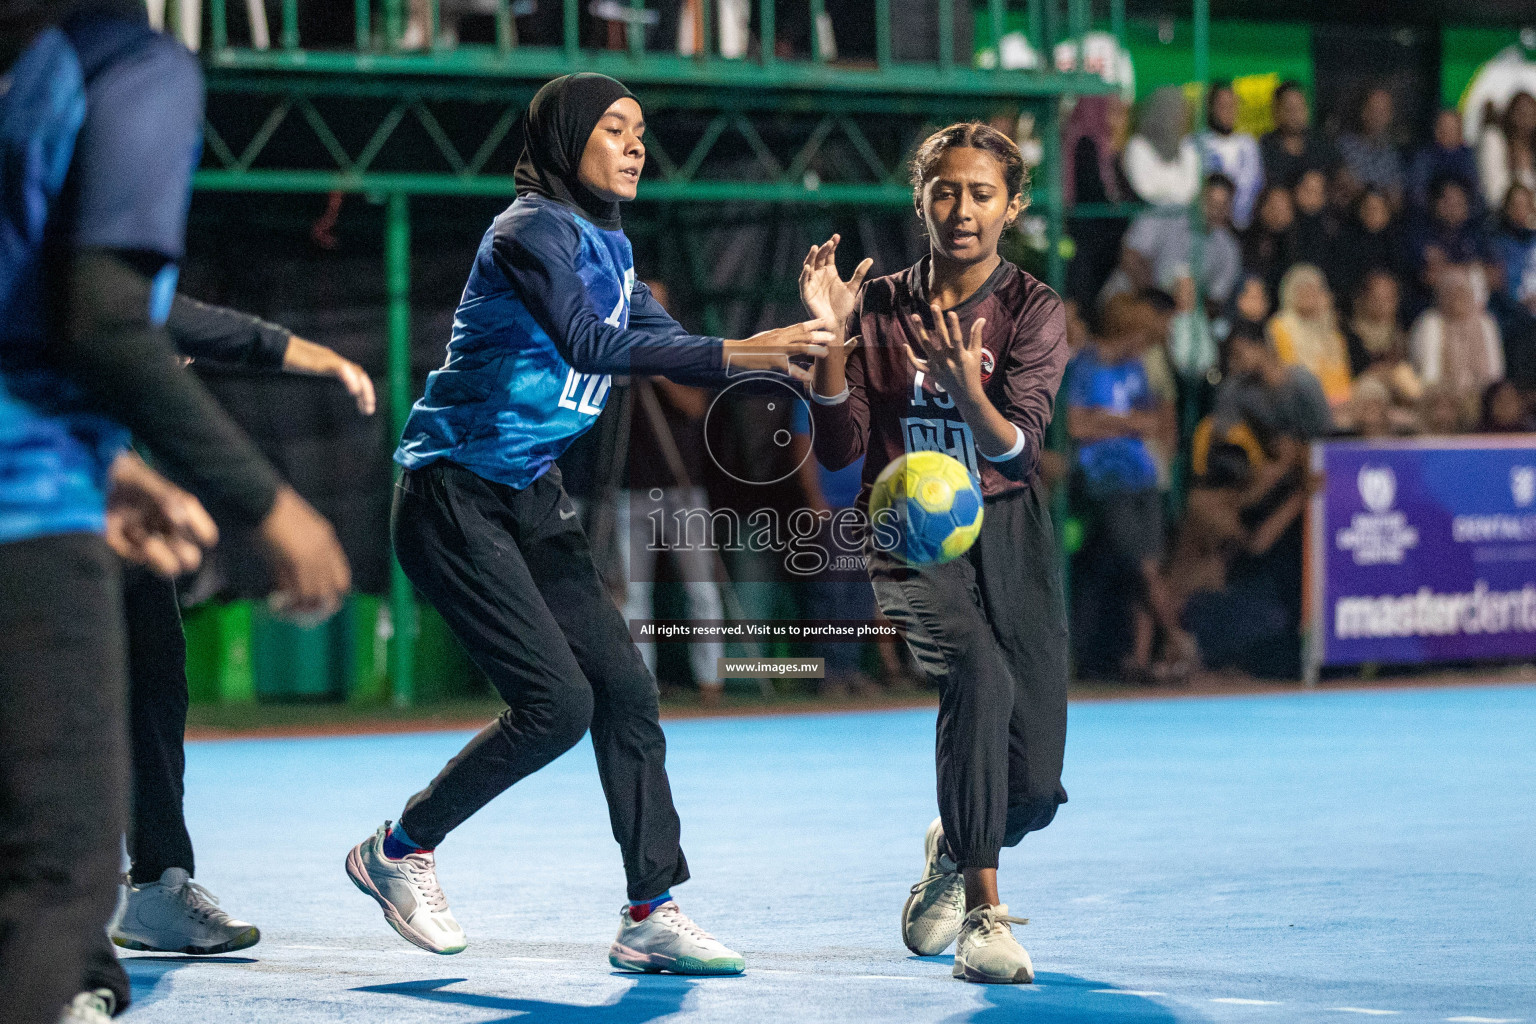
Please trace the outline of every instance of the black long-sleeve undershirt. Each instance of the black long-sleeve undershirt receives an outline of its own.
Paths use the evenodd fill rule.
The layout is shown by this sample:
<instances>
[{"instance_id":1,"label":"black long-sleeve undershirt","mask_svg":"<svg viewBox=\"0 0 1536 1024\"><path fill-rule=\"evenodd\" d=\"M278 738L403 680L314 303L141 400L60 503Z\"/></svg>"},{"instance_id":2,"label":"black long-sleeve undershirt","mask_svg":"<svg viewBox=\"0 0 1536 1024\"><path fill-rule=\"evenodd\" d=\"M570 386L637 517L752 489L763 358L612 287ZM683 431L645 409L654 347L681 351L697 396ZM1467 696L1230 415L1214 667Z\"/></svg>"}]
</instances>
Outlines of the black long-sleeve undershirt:
<instances>
[{"instance_id":1,"label":"black long-sleeve undershirt","mask_svg":"<svg viewBox=\"0 0 1536 1024\"><path fill-rule=\"evenodd\" d=\"M178 293L174 299L165 327L176 350L192 358L228 364L273 369L281 368L292 333L285 328L245 313L223 307L207 304Z\"/></svg>"},{"instance_id":2,"label":"black long-sleeve undershirt","mask_svg":"<svg viewBox=\"0 0 1536 1024\"><path fill-rule=\"evenodd\" d=\"M148 318L150 282L121 252L88 248L76 253L68 266L62 318L58 329L50 332L49 360L81 386L100 410L129 429L168 473L205 503L213 515L248 527L258 524L271 509L281 482L276 472L194 376L184 370L164 328L154 326Z\"/></svg>"}]
</instances>

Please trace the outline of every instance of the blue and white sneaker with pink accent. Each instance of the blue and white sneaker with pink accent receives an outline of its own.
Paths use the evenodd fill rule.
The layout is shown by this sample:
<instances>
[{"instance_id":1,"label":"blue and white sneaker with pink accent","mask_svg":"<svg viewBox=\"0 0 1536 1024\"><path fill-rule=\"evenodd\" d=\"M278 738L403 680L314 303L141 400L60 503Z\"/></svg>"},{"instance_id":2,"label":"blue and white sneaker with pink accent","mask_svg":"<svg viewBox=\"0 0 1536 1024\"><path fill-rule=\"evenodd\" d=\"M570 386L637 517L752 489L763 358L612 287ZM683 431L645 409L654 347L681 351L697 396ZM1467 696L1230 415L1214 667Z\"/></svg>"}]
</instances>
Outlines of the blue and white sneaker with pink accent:
<instances>
[{"instance_id":1,"label":"blue and white sneaker with pink accent","mask_svg":"<svg viewBox=\"0 0 1536 1024\"><path fill-rule=\"evenodd\" d=\"M667 900L639 920L635 920L630 905L623 908L619 932L610 949L609 959L614 968L647 973L666 972L691 975L728 975L741 973L746 969L743 957L700 928L682 912L675 901Z\"/></svg>"}]
</instances>

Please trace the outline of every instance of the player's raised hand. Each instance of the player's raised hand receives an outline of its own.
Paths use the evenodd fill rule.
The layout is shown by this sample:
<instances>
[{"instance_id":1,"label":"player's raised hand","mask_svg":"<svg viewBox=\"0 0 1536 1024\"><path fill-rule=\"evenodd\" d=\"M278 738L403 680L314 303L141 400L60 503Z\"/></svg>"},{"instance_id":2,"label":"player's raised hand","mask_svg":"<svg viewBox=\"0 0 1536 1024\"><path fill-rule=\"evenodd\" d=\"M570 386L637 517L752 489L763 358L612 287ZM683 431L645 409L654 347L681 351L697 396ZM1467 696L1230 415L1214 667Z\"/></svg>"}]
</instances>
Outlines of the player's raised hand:
<instances>
[{"instance_id":1,"label":"player's raised hand","mask_svg":"<svg viewBox=\"0 0 1536 1024\"><path fill-rule=\"evenodd\" d=\"M934 303L930 307L936 327L930 331L921 317L915 314L910 316L913 337L922 352L915 351L911 342L906 345L907 356L915 368L931 377L944 391L956 394L964 392L975 394L981 390L981 361L982 341L985 319L978 319L973 323L968 338L961 328L958 316L954 312L945 313Z\"/></svg>"},{"instance_id":2,"label":"player's raised hand","mask_svg":"<svg viewBox=\"0 0 1536 1024\"><path fill-rule=\"evenodd\" d=\"M276 613L303 623L319 622L334 612L350 586L350 567L330 524L290 487L284 486L279 490L276 502L260 526L259 533L275 578L275 590L268 603Z\"/></svg>"},{"instance_id":3,"label":"player's raised hand","mask_svg":"<svg viewBox=\"0 0 1536 1024\"><path fill-rule=\"evenodd\" d=\"M217 526L197 499L153 471L132 451L121 453L111 468L106 518L106 541L120 557L145 565L162 576L172 577L197 569L204 553L218 542Z\"/></svg>"},{"instance_id":4,"label":"player's raised hand","mask_svg":"<svg viewBox=\"0 0 1536 1024\"><path fill-rule=\"evenodd\" d=\"M800 382L809 382L812 374L805 364L811 360L827 355L829 346L840 339L827 320L817 319L762 332L742 340L725 340L722 345L723 366L729 371L767 370L780 372Z\"/></svg>"},{"instance_id":5,"label":"player's raised hand","mask_svg":"<svg viewBox=\"0 0 1536 1024\"><path fill-rule=\"evenodd\" d=\"M802 301L813 317L829 321L837 328L841 329L854 310L858 292L874 261L868 257L858 265L848 281L842 280L835 267L835 253L841 237L835 233L826 243L811 246L803 265L799 283Z\"/></svg>"}]
</instances>

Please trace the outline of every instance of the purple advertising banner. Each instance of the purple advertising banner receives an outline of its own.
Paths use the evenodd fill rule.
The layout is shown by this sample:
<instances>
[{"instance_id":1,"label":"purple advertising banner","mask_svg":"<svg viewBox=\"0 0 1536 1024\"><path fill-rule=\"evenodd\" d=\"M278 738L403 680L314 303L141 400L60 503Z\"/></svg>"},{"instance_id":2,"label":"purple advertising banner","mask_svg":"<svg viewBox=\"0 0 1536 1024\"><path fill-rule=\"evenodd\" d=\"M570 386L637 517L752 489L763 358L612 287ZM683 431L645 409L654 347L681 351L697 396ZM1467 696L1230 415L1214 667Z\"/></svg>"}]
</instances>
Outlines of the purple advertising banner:
<instances>
[{"instance_id":1,"label":"purple advertising banner","mask_svg":"<svg viewBox=\"0 0 1536 1024\"><path fill-rule=\"evenodd\" d=\"M1312 466L1325 477L1310 509L1310 667L1371 663L1407 664L1447 661L1536 657L1536 434L1394 441L1327 442L1312 446Z\"/></svg>"}]
</instances>

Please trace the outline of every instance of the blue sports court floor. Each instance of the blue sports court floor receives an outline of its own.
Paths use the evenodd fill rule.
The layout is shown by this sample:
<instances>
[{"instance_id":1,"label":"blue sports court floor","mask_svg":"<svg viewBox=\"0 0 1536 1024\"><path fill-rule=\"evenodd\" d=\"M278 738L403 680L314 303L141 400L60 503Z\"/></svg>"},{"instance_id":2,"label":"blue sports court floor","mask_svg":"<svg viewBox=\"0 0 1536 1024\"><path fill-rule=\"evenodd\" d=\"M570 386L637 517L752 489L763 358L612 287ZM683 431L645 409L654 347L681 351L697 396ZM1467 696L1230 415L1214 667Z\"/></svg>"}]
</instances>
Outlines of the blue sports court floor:
<instances>
[{"instance_id":1,"label":"blue sports court floor","mask_svg":"<svg viewBox=\"0 0 1536 1024\"><path fill-rule=\"evenodd\" d=\"M1536 1022L1536 687L1482 687L1073 704L1065 780L1071 799L1050 828L1003 855L1000 884L1039 972L1036 986L981 987L950 980L950 957L912 958L899 942L898 911L921 866L920 836L934 812L931 711L669 722L670 764L695 880L677 890L682 907L748 957L745 977L702 980L614 973L605 960L624 886L586 743L494 803L439 848L440 877L471 944L460 956L436 957L404 944L344 876L341 859L460 746L465 734L199 743L189 748L188 807L199 855L199 875L233 912L262 926L264 941L244 955L205 959L129 954L137 1001L129 1022L500 1021L612 1024L658 1021L1064 1022L1338 1022L1379 1016L1401 1021Z\"/></svg>"}]
</instances>

